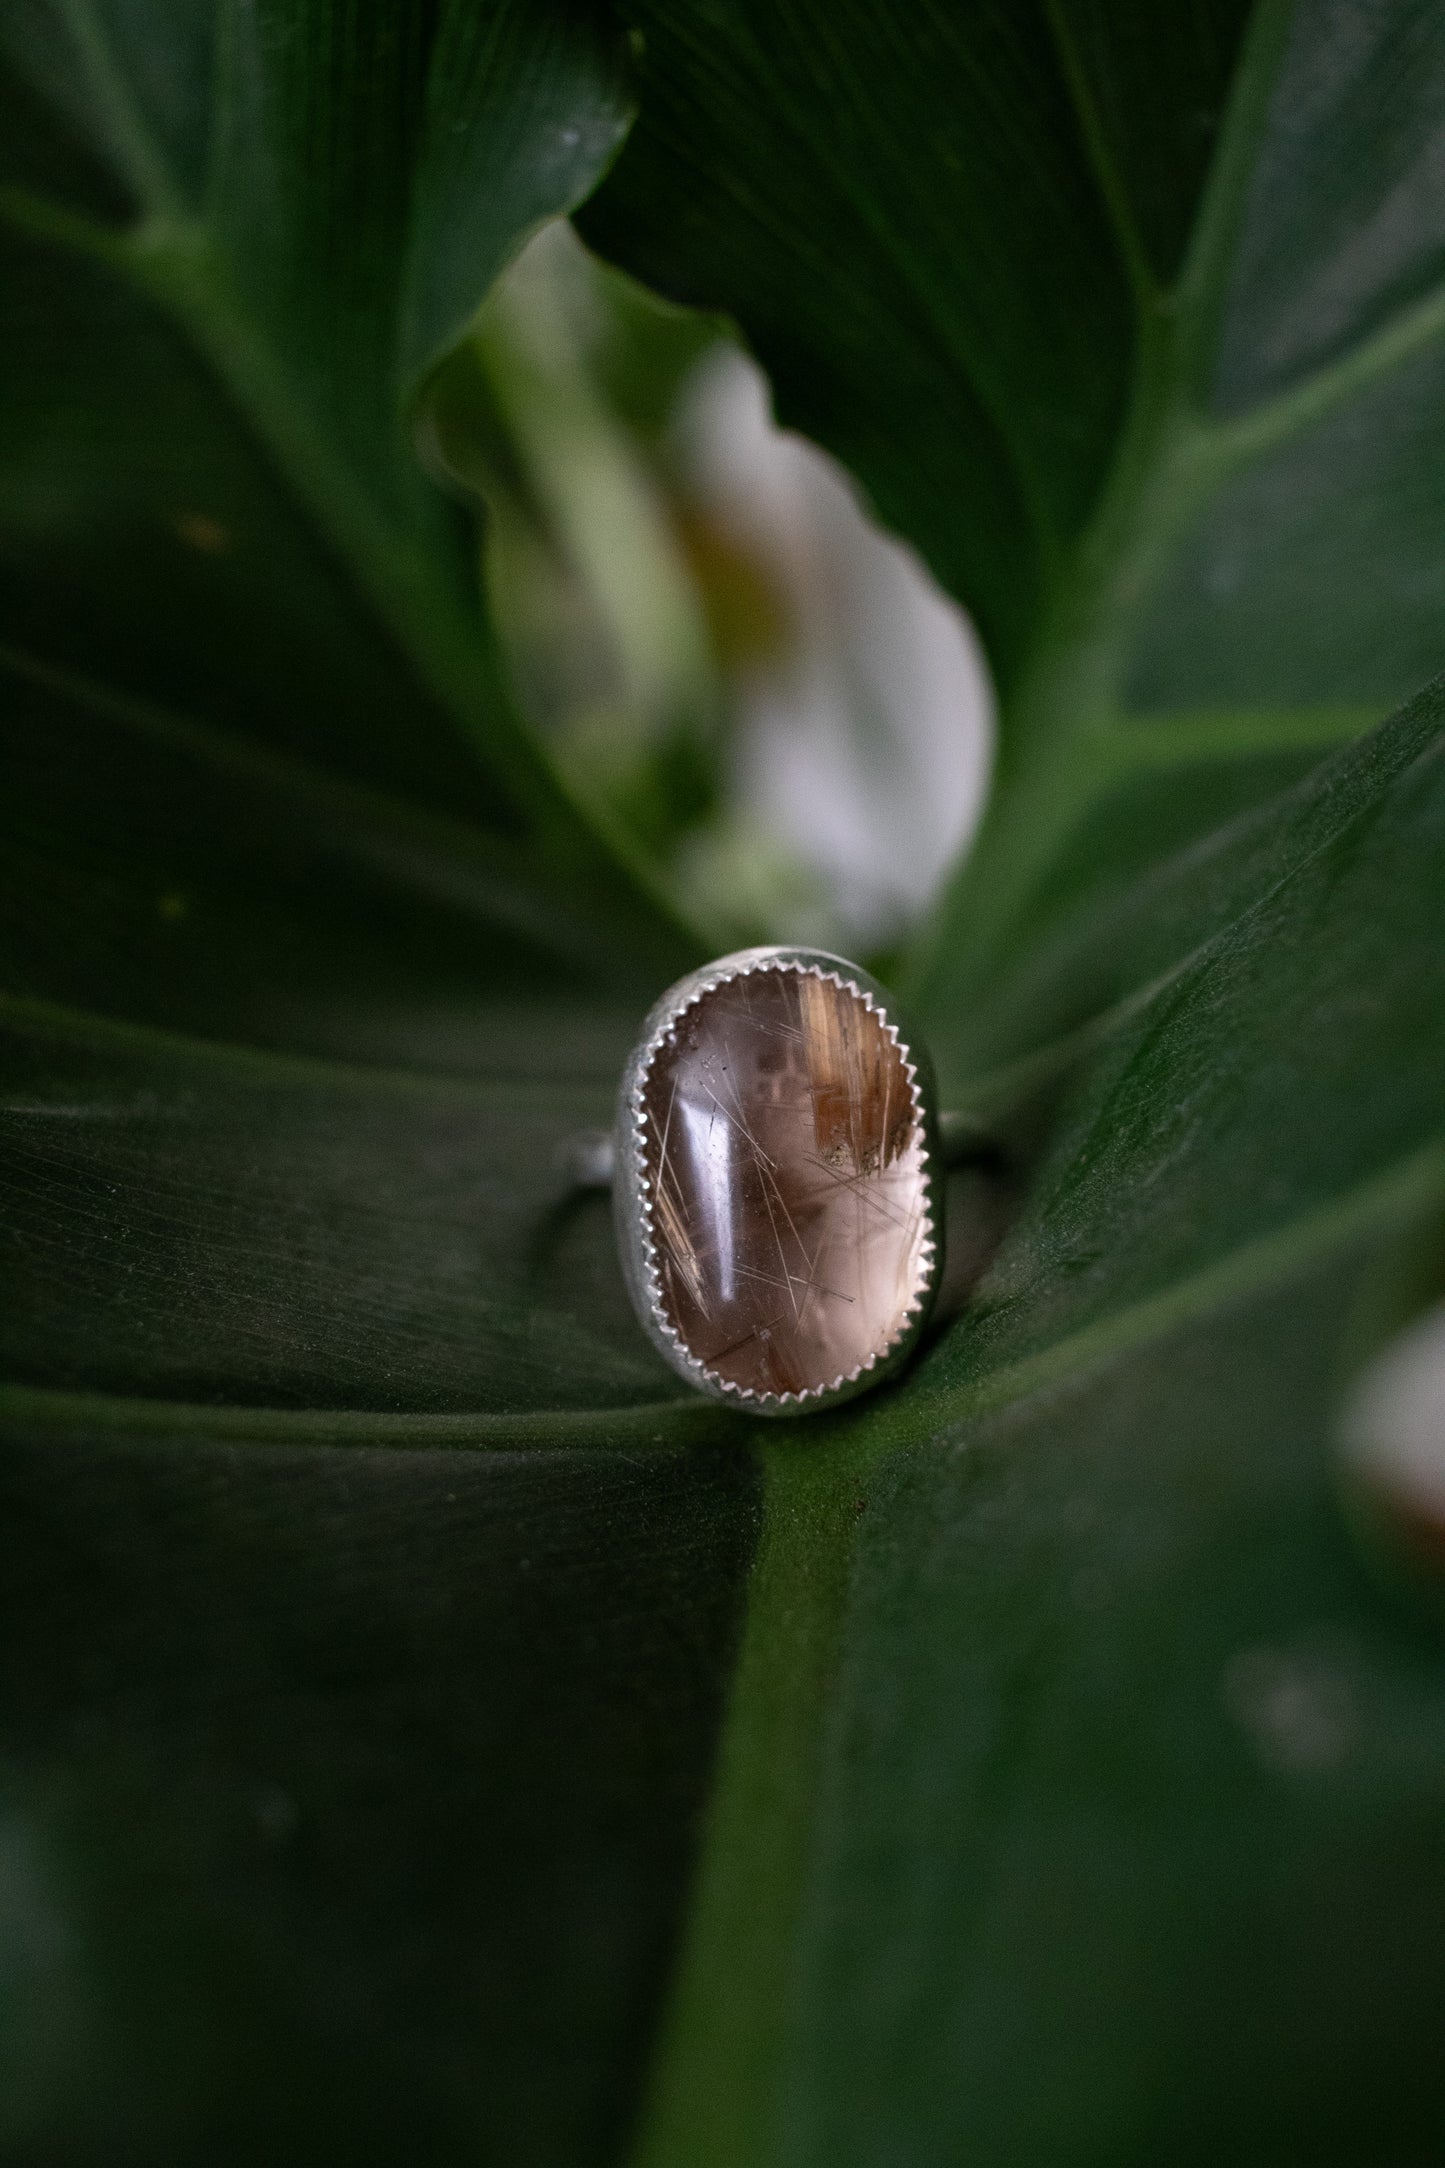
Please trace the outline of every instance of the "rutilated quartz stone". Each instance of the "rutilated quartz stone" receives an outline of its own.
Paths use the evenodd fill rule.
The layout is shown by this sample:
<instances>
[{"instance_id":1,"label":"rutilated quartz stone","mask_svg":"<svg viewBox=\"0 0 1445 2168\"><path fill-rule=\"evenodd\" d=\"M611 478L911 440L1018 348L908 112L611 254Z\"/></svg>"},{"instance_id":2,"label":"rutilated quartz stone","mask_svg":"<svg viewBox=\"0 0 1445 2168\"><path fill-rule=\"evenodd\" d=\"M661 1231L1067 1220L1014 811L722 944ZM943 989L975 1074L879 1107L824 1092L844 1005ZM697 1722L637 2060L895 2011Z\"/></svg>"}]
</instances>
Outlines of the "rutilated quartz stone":
<instances>
[{"instance_id":1,"label":"rutilated quartz stone","mask_svg":"<svg viewBox=\"0 0 1445 2168\"><path fill-rule=\"evenodd\" d=\"M656 1289L665 1320L710 1377L752 1395L802 1395L833 1389L885 1354L906 1329L926 1281L931 1246L925 1137L912 1072L888 1024L857 990L810 968L771 966L748 971L705 992L683 1011L653 1057L642 1086L642 1153Z\"/></svg>"}]
</instances>

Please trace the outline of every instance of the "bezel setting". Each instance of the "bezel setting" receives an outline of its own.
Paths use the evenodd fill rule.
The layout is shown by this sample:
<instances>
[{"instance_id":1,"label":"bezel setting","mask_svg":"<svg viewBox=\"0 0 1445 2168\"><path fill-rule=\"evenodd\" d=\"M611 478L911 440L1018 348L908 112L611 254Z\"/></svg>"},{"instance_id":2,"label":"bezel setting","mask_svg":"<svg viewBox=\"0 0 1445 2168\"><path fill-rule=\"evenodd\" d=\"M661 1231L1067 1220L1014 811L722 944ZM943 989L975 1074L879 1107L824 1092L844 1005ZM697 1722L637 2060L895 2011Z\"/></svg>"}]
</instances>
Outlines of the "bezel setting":
<instances>
[{"instance_id":1,"label":"bezel setting","mask_svg":"<svg viewBox=\"0 0 1445 2168\"><path fill-rule=\"evenodd\" d=\"M837 1405L881 1383L908 1359L927 1323L944 1265L938 1186L942 1162L932 1067L925 1049L906 1029L896 1001L867 971L830 952L806 947L764 946L734 952L685 977L667 991L648 1016L620 1083L615 1131L613 1195L620 1257L634 1308L651 1341L676 1372L698 1391L726 1405L763 1417L794 1417ZM719 988L755 973L781 971L825 979L856 998L877 1018L899 1052L921 1133L922 1217L914 1294L890 1340L864 1361L825 1385L800 1392L762 1392L716 1374L690 1349L668 1315L664 1302L647 1156L645 1090L655 1062L675 1041L678 1028L687 1013Z\"/></svg>"}]
</instances>

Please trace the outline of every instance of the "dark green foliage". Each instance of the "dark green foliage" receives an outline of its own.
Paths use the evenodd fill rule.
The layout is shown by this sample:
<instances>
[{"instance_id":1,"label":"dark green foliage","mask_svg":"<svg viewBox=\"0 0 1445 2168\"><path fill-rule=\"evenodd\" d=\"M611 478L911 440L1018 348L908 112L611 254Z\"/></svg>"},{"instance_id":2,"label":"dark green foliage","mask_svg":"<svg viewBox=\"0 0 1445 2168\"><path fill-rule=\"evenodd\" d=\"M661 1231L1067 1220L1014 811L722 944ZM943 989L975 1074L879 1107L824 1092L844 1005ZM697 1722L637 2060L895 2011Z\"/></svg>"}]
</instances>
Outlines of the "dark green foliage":
<instances>
[{"instance_id":1,"label":"dark green foliage","mask_svg":"<svg viewBox=\"0 0 1445 2168\"><path fill-rule=\"evenodd\" d=\"M1072 2168L1214 2161L1413 2164L1436 2155L1445 2101L1434 2037L1445 1981L1445 1665L1437 1637L1365 1572L1338 1504L1333 1447L1341 1387L1378 1332L1404 1244L1428 1292L1445 1194L1445 741L1440 380L1445 44L1427 0L1192 7L628 0L625 24L585 5L27 0L2 21L1 826L0 2158L4 2163L641 2160L651 2168ZM732 314L774 377L782 416L831 447L983 625L1004 696L998 784L978 848L904 961L951 1097L1000 1132L1018 1177L1013 1222L979 1290L895 1391L766 1440L676 1393L624 1313L601 1207L567 1203L557 1145L595 1119L646 999L695 953L639 867L622 864L513 713L475 595L474 535L414 457L429 378L528 229L595 190L581 221L594 246L665 293Z\"/></svg>"},{"instance_id":2,"label":"dark green foliage","mask_svg":"<svg viewBox=\"0 0 1445 2168\"><path fill-rule=\"evenodd\" d=\"M558 1142L604 1112L639 1009L692 951L593 838L508 709L476 603L471 523L423 478L411 441L419 380L530 226L590 186L627 120L619 38L595 11L185 6L8 9L0 474L4 704L0 796L0 1272L6 1436L0 1474L0 2158L42 2163L602 2159L624 2131L677 1924L756 1509L747 1463L718 1452L629 1322L599 1209L564 1209Z\"/></svg>"},{"instance_id":3,"label":"dark green foliage","mask_svg":"<svg viewBox=\"0 0 1445 2168\"><path fill-rule=\"evenodd\" d=\"M750 1525L746 1468L718 1455L585 1448L508 1452L217 1442L201 1417L163 1437L120 1433L101 1410L92 1420L12 1419L0 1479L7 1557L3 1588L5 2016L0 2038L5 2160L46 2162L483 2159L529 2164L609 2158L625 2124L689 1861L730 1632L729 1595Z\"/></svg>"}]
</instances>

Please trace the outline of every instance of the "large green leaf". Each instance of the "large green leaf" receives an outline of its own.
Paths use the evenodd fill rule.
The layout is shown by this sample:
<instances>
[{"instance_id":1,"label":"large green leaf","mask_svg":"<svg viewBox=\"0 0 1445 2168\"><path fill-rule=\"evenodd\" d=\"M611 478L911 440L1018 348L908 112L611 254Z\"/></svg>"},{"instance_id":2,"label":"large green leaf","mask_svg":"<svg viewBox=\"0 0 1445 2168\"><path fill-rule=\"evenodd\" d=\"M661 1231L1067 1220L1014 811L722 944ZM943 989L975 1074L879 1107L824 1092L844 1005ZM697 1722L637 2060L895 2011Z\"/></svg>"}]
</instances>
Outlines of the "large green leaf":
<instances>
[{"instance_id":1,"label":"large green leaf","mask_svg":"<svg viewBox=\"0 0 1445 2168\"><path fill-rule=\"evenodd\" d=\"M584 215L584 229L667 292L733 311L771 373L782 418L831 445L864 482L886 518L920 544L943 583L966 592L999 673L1013 679L1034 642L1040 611L1099 492L1128 400L1136 300L1173 269L1191 218L1245 8L1231 0L1175 12L980 1L966 8L915 7L902 20L862 5L707 0L687 8L628 6L642 41L643 116L608 187ZM1103 91L1109 105L1081 131L1076 106ZM1126 192L1142 200L1146 231L1136 230ZM1093 160L1112 168L1107 191L1093 184ZM1113 230L1119 216L1129 219L1127 250Z\"/></svg>"},{"instance_id":2,"label":"large green leaf","mask_svg":"<svg viewBox=\"0 0 1445 2168\"><path fill-rule=\"evenodd\" d=\"M6 304L0 545L6 575L5 638L18 648L190 716L310 754L506 831L530 825L625 905L629 894L512 712L477 603L470 522L423 478L412 447L416 403L429 372L461 337L493 277L535 226L585 193L615 149L630 112L619 38L595 5L389 6L347 11L271 0L258 7L179 0L17 0L0 26L0 221Z\"/></svg>"},{"instance_id":3,"label":"large green leaf","mask_svg":"<svg viewBox=\"0 0 1445 2168\"><path fill-rule=\"evenodd\" d=\"M1333 1491L1333 1409L1406 1238L1436 1226L1445 1194L1445 705L1433 691L1340 752L1445 662L1437 518L1442 34L1413 0L1147 8L1112 0L889 10L817 0L627 0L640 122L585 218L593 241L667 293L733 311L773 374L783 415L831 446L981 620L1005 702L999 784L982 841L913 957L912 975L951 1094L999 1129L1016 1161L1017 1216L985 1281L896 1391L745 1453L743 1425L682 1396L627 1320L602 1205L569 1198L558 1149L601 1115L639 1010L691 948L568 799L512 714L474 597L473 537L412 454L428 377L521 237L598 180L632 111L621 30L583 0L414 8L395 0L27 0L4 15L3 785L0 1842L0 2151L8 2161L615 2161L631 2135L654 2166L1419 2159L1439 2149L1445 1661L1359 1567ZM700 1866L690 1872L746 1575L749 1599ZM692 1912L667 2016L656 2018L685 1903Z\"/></svg>"},{"instance_id":4,"label":"large green leaf","mask_svg":"<svg viewBox=\"0 0 1445 2168\"><path fill-rule=\"evenodd\" d=\"M1445 1912L1435 1841L1445 1800L1440 1648L1384 1606L1356 1559L1334 1494L1334 1409L1408 1231L1436 1227L1445 1193L1445 737L1433 692L1342 756L1314 765L1445 664L1437 396L1445 318L1438 176L1445 70L1437 10L1325 0L1239 12L1072 5L912 10L905 23L860 6L633 5L643 43L641 120L583 221L594 244L676 296L732 310L774 376L781 413L835 448L986 627L1004 695L999 775L983 838L914 958L914 981L951 1094L1012 1136L1026 1172L1020 1214L971 1305L889 1400L765 1451L765 1521L698 1901L640 2143L653 2164L1412 2160L1434 2149L1445 2104L1433 2042Z\"/></svg>"},{"instance_id":5,"label":"large green leaf","mask_svg":"<svg viewBox=\"0 0 1445 2168\"><path fill-rule=\"evenodd\" d=\"M618 36L595 9L97 4L5 10L0 385L0 1325L4 1439L0 1487L0 2158L26 2162L602 2158L628 2117L685 1879L753 1521L753 1480L638 1335L617 1282L604 1202L570 1202L558 1149L607 1114L619 1059L654 988L694 952L568 802L510 710L479 609L471 524L424 479L411 445L423 379L528 231L595 179L627 119Z\"/></svg>"},{"instance_id":6,"label":"large green leaf","mask_svg":"<svg viewBox=\"0 0 1445 2168\"><path fill-rule=\"evenodd\" d=\"M687 1860L730 1626L728 1590L748 1529L746 1472L720 1456L545 1440L542 1450L459 1451L232 1441L203 1413L155 1430L23 1405L9 1409L1 1463L4 1751L0 1758L0 2146L8 2163L513 2160L526 2164L606 2158L626 2117Z\"/></svg>"},{"instance_id":7,"label":"large green leaf","mask_svg":"<svg viewBox=\"0 0 1445 2168\"><path fill-rule=\"evenodd\" d=\"M1309 766L1326 744L1358 732L1445 664L1436 412L1445 246L1437 178L1445 56L1439 11L1405 0L1369 10L1347 0L1283 6L1150 9L1076 1L913 10L904 29L869 7L728 5L629 10L645 35L644 118L584 223L597 244L672 293L732 309L774 377L781 415L834 447L982 623L1005 698L998 786L982 838L915 969L916 986L970 1066L1004 1051L975 1005L1057 920Z\"/></svg>"},{"instance_id":8,"label":"large green leaf","mask_svg":"<svg viewBox=\"0 0 1445 2168\"><path fill-rule=\"evenodd\" d=\"M1404 1230L1436 1220L1445 1198L1444 702L1432 694L1362 747L1159 879L1160 969L1148 994L1102 1020L1060 1096L1027 1201L969 1315L938 1341L903 1394L767 1460L767 1518L694 1937L660 2075L645 2158L711 2161L1310 2159L1407 2159L1429 2143L1442 2107L1433 2018L1445 1981L1445 1885L1433 1854L1445 1792L1441 1651L1379 1603L1338 1515L1330 1449L1332 1414L1374 1279Z\"/></svg>"}]
</instances>

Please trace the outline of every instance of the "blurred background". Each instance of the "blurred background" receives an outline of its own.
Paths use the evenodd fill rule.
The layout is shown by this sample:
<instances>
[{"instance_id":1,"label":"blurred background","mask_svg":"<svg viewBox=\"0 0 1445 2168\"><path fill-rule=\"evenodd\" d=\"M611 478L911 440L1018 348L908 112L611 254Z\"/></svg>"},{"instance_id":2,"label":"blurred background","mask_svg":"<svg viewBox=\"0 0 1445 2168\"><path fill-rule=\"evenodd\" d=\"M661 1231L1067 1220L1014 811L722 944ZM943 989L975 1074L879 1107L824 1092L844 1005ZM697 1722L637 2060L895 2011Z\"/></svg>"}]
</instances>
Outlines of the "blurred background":
<instances>
[{"instance_id":1,"label":"blurred background","mask_svg":"<svg viewBox=\"0 0 1445 2168\"><path fill-rule=\"evenodd\" d=\"M493 293L471 341L434 384L423 450L439 478L483 497L489 509L480 569L519 698L577 793L664 874L684 910L723 947L764 939L811 941L883 963L973 829L987 784L993 734L991 689L973 629L910 551L875 528L841 470L819 450L773 425L767 382L723 322L668 307L594 260L563 221L538 233Z\"/></svg>"}]
</instances>

